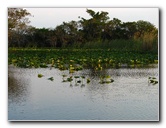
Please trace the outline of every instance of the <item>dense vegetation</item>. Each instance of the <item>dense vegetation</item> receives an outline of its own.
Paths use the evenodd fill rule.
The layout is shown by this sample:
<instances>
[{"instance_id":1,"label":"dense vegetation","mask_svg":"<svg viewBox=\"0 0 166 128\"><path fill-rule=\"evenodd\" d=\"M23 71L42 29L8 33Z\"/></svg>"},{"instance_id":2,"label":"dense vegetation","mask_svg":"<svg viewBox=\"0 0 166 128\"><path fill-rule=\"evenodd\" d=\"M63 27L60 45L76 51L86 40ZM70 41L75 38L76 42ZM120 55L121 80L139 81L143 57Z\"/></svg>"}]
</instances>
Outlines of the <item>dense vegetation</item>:
<instances>
[{"instance_id":1,"label":"dense vegetation","mask_svg":"<svg viewBox=\"0 0 166 128\"><path fill-rule=\"evenodd\" d=\"M27 16L32 16L26 9L16 8L9 8L8 13L8 27L9 49L9 63L19 67L29 68L48 67L53 67L58 68L62 70L76 71L85 68L91 68L97 70L102 70L106 68L117 68L125 66L128 67L142 67L146 65L158 62L158 31L156 27L149 22L145 21L129 22L123 22L118 19L114 18L111 21L108 16L108 12L95 12L92 10L87 9L86 11L91 17L90 19L86 19L81 16L79 21L64 22L60 25L55 27L55 29L51 29L43 28L39 29L28 25L30 22Z\"/></svg>"},{"instance_id":2,"label":"dense vegetation","mask_svg":"<svg viewBox=\"0 0 166 128\"><path fill-rule=\"evenodd\" d=\"M9 64L12 64L19 67L28 68L44 68L48 67L53 68L57 68L60 70L69 70L69 72L73 72L76 71L81 70L84 68L90 68L96 70L102 70L108 68L119 68L124 66L133 68L136 67L143 67L149 64L158 63L158 58L157 54L150 52L151 53L146 52L146 53L131 51L133 52L125 51L119 51L107 49L108 50L98 49L47 49L20 49L10 48L9 51Z\"/></svg>"},{"instance_id":3,"label":"dense vegetation","mask_svg":"<svg viewBox=\"0 0 166 128\"><path fill-rule=\"evenodd\" d=\"M57 27L51 29L47 28L37 28L28 25L29 21L28 18L31 14L26 11L28 10L17 8L9 8L8 13L8 33L9 47L25 47L40 48L44 47L57 48L97 48L104 48L102 49L108 48L116 50L123 49L131 51L152 51L157 53L158 47L158 29L154 25L147 21L142 21L142 20L135 22L124 22L114 17L111 21L108 16L108 12L95 12L92 10L87 9L86 11L91 17L90 19L86 19L82 17L78 17L81 19L78 21L64 22L60 25L56 26Z\"/></svg>"},{"instance_id":4,"label":"dense vegetation","mask_svg":"<svg viewBox=\"0 0 166 128\"><path fill-rule=\"evenodd\" d=\"M111 21L108 16L108 12L95 12L92 10L87 9L86 11L91 17L90 19L86 19L81 16L79 21L64 22L56 27L51 29L47 28L36 28L27 24L31 23L27 17L32 15L25 9L17 8L9 8L8 13L8 44L9 48L8 55L8 64L13 65L17 67L28 68L56 68L60 70L69 70L68 74L62 74L62 82L69 82L71 83L74 79L76 86L81 82L81 86L85 86L84 81L86 78L86 84L90 83L90 79L83 75L79 76L72 73L85 69L90 69L97 73L101 72L106 69L115 68L140 68L148 66L153 66L158 63L158 29L154 25L147 21L128 22L124 22L114 17ZM110 83L115 82L109 75L105 74L100 76L100 84ZM149 83L155 84L158 83L155 77L149 77ZM38 74L38 78L44 77L43 73ZM47 79L53 81L55 77L51 77Z\"/></svg>"}]
</instances>

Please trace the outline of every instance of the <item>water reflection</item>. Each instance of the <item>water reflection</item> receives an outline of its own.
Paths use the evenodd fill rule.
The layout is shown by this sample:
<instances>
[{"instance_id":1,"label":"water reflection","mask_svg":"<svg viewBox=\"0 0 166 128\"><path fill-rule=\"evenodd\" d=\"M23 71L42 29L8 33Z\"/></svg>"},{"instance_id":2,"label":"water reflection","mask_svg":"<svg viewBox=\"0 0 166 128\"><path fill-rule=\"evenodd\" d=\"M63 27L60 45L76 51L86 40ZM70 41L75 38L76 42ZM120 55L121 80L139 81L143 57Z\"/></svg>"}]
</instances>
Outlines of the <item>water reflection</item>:
<instances>
[{"instance_id":1,"label":"water reflection","mask_svg":"<svg viewBox=\"0 0 166 128\"><path fill-rule=\"evenodd\" d=\"M48 70L50 69L27 69L9 68L9 83L8 87L9 109L9 120L100 120L158 120L158 114L159 96L158 83L154 86L148 86L148 76L154 76L158 79L158 68L142 69L111 69L99 71L95 71L91 69L88 69L71 74L67 71L60 71L56 69ZM114 80L114 82L109 84L99 84L100 80L100 76L104 76L109 74ZM83 82L79 83L75 82L74 76L84 76L86 77ZM68 75L65 79L68 77L73 76L73 82L63 82L62 83L63 79L62 75ZM38 78L39 72L45 76L41 78ZM49 81L48 78L54 77L54 81ZM91 79L90 83L86 83L87 78ZM82 80L81 77L77 79L77 81Z\"/></svg>"},{"instance_id":2,"label":"water reflection","mask_svg":"<svg viewBox=\"0 0 166 128\"><path fill-rule=\"evenodd\" d=\"M134 69L129 69L123 68L125 69L119 68L121 69L107 69L99 71L96 71L92 69L84 70L82 73L82 75L89 75L93 80L93 78L107 75L111 75L113 77L125 76L126 77L143 77L154 76L158 75L158 72L155 71L157 71L156 68L148 68L136 69L138 68Z\"/></svg>"},{"instance_id":3,"label":"water reflection","mask_svg":"<svg viewBox=\"0 0 166 128\"><path fill-rule=\"evenodd\" d=\"M16 103L21 103L26 101L28 94L29 90L29 86L26 86L30 84L30 81L26 78L23 76L20 78L19 79L17 75L19 75L14 73L15 72L9 71L8 78L8 93L9 103L15 102Z\"/></svg>"}]
</instances>

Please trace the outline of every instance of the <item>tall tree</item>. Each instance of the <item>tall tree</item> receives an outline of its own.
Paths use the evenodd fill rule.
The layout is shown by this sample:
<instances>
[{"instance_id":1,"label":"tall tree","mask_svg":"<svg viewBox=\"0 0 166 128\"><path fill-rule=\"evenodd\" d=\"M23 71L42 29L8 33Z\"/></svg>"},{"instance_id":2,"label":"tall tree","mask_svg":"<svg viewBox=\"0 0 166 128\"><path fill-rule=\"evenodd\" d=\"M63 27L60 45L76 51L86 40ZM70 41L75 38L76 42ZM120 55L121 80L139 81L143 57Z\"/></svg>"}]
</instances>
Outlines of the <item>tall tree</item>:
<instances>
[{"instance_id":1,"label":"tall tree","mask_svg":"<svg viewBox=\"0 0 166 128\"><path fill-rule=\"evenodd\" d=\"M101 35L105 28L105 24L108 20L109 19L108 14L108 12L94 12L93 10L87 9L87 11L86 11L91 17L92 18L88 19L81 18L80 22L81 22L84 35L84 38L89 41L92 41L101 39Z\"/></svg>"},{"instance_id":2,"label":"tall tree","mask_svg":"<svg viewBox=\"0 0 166 128\"><path fill-rule=\"evenodd\" d=\"M136 25L137 33L138 37L142 37L143 36L145 32L150 32L154 30L156 30L155 26L149 22L147 21L146 21L141 20L137 21Z\"/></svg>"},{"instance_id":3,"label":"tall tree","mask_svg":"<svg viewBox=\"0 0 166 128\"><path fill-rule=\"evenodd\" d=\"M21 34L21 36L27 33L27 29L29 28L28 24L30 23L28 16L32 16L31 15L26 9L20 8L9 8L8 11L8 36L9 46L11 45L11 41L12 42L18 43L19 46L21 42L20 36Z\"/></svg>"}]
</instances>

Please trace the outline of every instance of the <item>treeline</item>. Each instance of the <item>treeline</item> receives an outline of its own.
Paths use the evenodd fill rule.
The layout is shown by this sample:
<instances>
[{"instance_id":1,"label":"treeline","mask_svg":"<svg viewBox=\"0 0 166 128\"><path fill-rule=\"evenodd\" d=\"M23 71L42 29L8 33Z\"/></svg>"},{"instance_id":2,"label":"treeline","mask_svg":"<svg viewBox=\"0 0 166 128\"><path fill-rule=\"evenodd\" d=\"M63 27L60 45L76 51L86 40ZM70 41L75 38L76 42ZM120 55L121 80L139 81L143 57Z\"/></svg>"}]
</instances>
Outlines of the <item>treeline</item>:
<instances>
[{"instance_id":1,"label":"treeline","mask_svg":"<svg viewBox=\"0 0 166 128\"><path fill-rule=\"evenodd\" d=\"M56 26L54 29L44 28L36 28L28 25L29 21L27 17L31 14L24 9L14 9L12 8L8 10L8 35L9 47L49 47L64 48L68 47L81 48L85 47L86 48L99 48L103 47L108 48L125 48L143 50L158 50L158 29L154 25L147 21L142 21L142 20L135 22L124 22L114 17L111 21L108 16L108 12L95 12L92 10L87 9L86 11L91 17L90 19L86 19L82 17L78 17L81 19L78 21L64 22L60 25Z\"/></svg>"}]
</instances>

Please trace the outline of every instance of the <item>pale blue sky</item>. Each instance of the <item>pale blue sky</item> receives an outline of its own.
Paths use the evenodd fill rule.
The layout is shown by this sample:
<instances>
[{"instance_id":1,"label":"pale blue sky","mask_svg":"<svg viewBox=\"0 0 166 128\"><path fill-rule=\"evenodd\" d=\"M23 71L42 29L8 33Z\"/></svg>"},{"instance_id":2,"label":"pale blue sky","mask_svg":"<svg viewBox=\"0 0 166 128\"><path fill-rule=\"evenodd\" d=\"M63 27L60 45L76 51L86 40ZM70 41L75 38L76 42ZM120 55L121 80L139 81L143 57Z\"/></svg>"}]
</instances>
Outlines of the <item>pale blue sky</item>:
<instances>
[{"instance_id":1,"label":"pale blue sky","mask_svg":"<svg viewBox=\"0 0 166 128\"><path fill-rule=\"evenodd\" d=\"M90 16L86 12L86 8L25 8L35 17L30 17L31 25L34 26L38 28L44 28L42 27L49 28L54 28L58 25L62 24L64 22L62 21L68 22L72 20L78 21L79 20L78 16L80 16L88 19ZM159 20L159 12L158 8L89 8L87 9L91 9L95 11L105 11L109 13L109 15L110 19L117 18L121 20L122 22L126 22L131 21L129 22L141 20L152 22L151 23L154 25L158 28Z\"/></svg>"}]
</instances>

